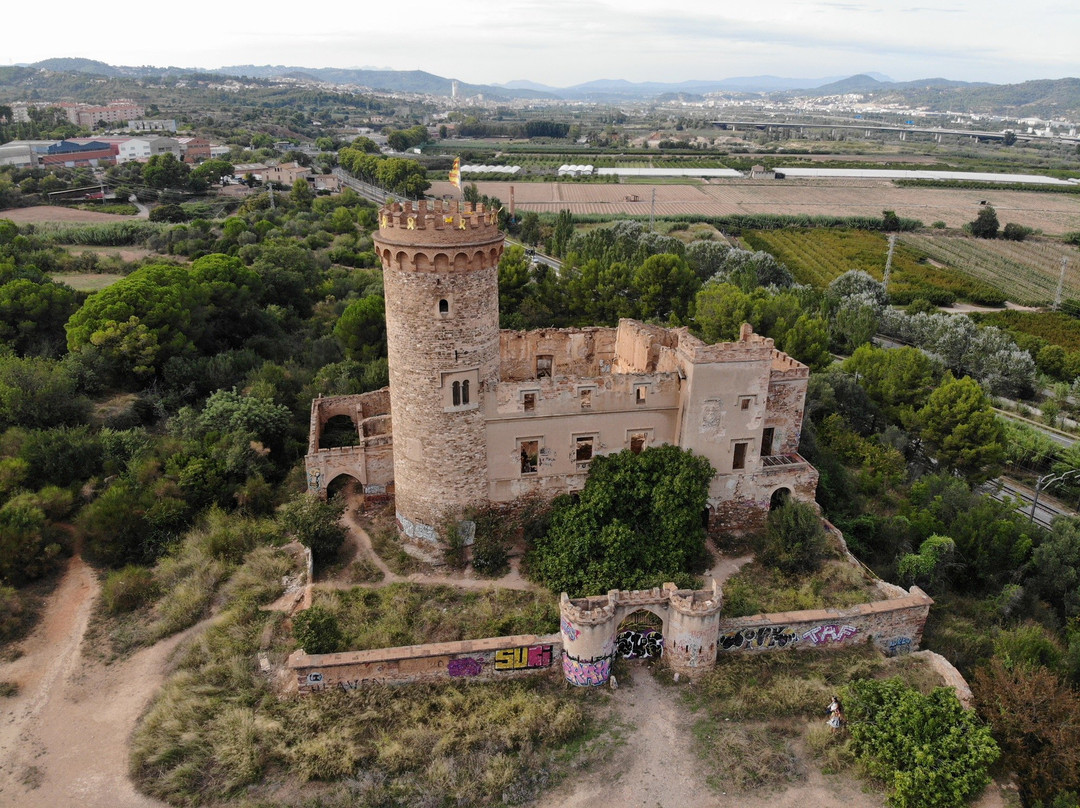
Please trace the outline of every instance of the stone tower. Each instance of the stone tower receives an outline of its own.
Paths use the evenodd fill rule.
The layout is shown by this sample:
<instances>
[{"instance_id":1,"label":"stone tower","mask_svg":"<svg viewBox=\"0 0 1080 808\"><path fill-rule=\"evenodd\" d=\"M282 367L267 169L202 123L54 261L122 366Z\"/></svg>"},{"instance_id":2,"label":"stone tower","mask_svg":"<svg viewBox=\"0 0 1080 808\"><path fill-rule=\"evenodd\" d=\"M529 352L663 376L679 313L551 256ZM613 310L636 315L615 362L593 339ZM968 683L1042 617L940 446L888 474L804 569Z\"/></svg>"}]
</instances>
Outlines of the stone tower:
<instances>
[{"instance_id":1,"label":"stone tower","mask_svg":"<svg viewBox=\"0 0 1080 808\"><path fill-rule=\"evenodd\" d=\"M438 542L446 517L458 518L465 507L488 499L488 472L483 401L499 380L498 264L505 237L498 227L497 213L478 206L422 201L416 203L392 204L379 211L379 229L373 240L384 270L396 510L400 528L409 538Z\"/></svg>"}]
</instances>

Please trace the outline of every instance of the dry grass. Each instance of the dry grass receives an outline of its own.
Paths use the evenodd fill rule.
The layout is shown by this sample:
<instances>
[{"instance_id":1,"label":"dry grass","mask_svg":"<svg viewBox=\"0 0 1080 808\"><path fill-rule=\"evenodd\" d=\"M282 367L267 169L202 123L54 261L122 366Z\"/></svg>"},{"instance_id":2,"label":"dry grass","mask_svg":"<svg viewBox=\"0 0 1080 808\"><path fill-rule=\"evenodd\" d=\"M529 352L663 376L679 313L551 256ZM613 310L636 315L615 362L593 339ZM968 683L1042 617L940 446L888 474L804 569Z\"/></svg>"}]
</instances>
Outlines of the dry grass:
<instances>
[{"instance_id":1,"label":"dry grass","mask_svg":"<svg viewBox=\"0 0 1080 808\"><path fill-rule=\"evenodd\" d=\"M723 613L726 618L776 612L786 612L828 608L843 608L875 600L881 597L863 574L844 561L827 561L817 573L789 577L754 560L724 583L724 602Z\"/></svg>"},{"instance_id":2,"label":"dry grass","mask_svg":"<svg viewBox=\"0 0 1080 808\"><path fill-rule=\"evenodd\" d=\"M66 284L77 291L94 292L104 289L125 277L121 274L111 273L72 273L55 273L51 276L53 281Z\"/></svg>"}]
</instances>

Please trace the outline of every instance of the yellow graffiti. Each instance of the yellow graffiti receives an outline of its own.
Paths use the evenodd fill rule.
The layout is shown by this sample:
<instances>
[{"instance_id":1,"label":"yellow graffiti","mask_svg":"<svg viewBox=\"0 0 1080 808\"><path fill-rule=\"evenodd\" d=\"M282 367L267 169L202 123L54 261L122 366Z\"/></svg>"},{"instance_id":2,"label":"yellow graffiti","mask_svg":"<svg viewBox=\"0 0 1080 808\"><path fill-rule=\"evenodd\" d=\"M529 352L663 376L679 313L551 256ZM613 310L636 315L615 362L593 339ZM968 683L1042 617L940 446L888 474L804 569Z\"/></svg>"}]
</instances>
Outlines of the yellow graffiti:
<instances>
[{"instance_id":1,"label":"yellow graffiti","mask_svg":"<svg viewBox=\"0 0 1080 808\"><path fill-rule=\"evenodd\" d=\"M467 230L467 223L464 217L459 218L458 227L459 230Z\"/></svg>"},{"instance_id":2,"label":"yellow graffiti","mask_svg":"<svg viewBox=\"0 0 1080 808\"><path fill-rule=\"evenodd\" d=\"M407 230L416 230L416 217L409 217L407 220Z\"/></svg>"},{"instance_id":3,"label":"yellow graffiti","mask_svg":"<svg viewBox=\"0 0 1080 808\"><path fill-rule=\"evenodd\" d=\"M383 214L380 221L380 229L386 229L389 225L389 219L387 215Z\"/></svg>"},{"instance_id":4,"label":"yellow graffiti","mask_svg":"<svg viewBox=\"0 0 1080 808\"><path fill-rule=\"evenodd\" d=\"M452 215L448 215L443 218L444 224L453 224L454 218Z\"/></svg>"}]
</instances>

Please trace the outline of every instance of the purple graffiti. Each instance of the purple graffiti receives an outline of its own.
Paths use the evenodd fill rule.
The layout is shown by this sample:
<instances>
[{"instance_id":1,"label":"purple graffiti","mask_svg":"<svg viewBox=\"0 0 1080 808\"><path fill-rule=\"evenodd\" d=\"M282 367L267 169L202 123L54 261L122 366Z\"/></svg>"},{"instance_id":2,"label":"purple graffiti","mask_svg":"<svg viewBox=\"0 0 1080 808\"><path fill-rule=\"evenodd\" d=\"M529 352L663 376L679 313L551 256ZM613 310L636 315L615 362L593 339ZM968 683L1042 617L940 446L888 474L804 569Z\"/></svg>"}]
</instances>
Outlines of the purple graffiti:
<instances>
[{"instance_id":1,"label":"purple graffiti","mask_svg":"<svg viewBox=\"0 0 1080 808\"><path fill-rule=\"evenodd\" d=\"M850 625L827 624L827 625L814 627L803 634L802 639L811 641L817 645L840 642L856 634L858 629Z\"/></svg>"},{"instance_id":2,"label":"purple graffiti","mask_svg":"<svg viewBox=\"0 0 1080 808\"><path fill-rule=\"evenodd\" d=\"M564 653L563 660L563 672L567 681L576 686L598 686L606 683L610 676L611 657L602 657L594 659L578 659Z\"/></svg>"},{"instance_id":3,"label":"purple graffiti","mask_svg":"<svg viewBox=\"0 0 1080 808\"><path fill-rule=\"evenodd\" d=\"M482 670L482 660L477 658L465 657L463 658L453 659L448 661L448 672L450 676L479 676Z\"/></svg>"},{"instance_id":4,"label":"purple graffiti","mask_svg":"<svg viewBox=\"0 0 1080 808\"><path fill-rule=\"evenodd\" d=\"M562 618L560 624L562 634L570 641L576 640L581 634L580 630L576 629L571 622L569 622L566 618Z\"/></svg>"}]
</instances>

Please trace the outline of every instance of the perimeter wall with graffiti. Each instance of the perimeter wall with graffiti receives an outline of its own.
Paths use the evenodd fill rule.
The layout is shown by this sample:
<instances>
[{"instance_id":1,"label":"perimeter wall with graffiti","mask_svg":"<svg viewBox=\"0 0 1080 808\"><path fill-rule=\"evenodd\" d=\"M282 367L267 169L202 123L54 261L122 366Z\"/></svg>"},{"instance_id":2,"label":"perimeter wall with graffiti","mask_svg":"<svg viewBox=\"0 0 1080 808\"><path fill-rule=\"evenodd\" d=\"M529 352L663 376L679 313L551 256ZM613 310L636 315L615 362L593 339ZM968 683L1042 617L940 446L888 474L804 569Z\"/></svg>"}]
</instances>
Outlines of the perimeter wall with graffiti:
<instances>
[{"instance_id":1,"label":"perimeter wall with graffiti","mask_svg":"<svg viewBox=\"0 0 1080 808\"><path fill-rule=\"evenodd\" d=\"M725 655L809 649L834 649L857 644L872 644L891 657L918 649L932 601L918 586L907 590L879 582L879 588L887 599L842 609L826 609L731 618L721 618L722 591L715 581L709 590L678 590L673 583L647 591L611 591L606 596L572 599L562 594L560 633L546 636L525 635L311 656L300 649L290 656L287 664L295 673L300 693L336 688L348 690L371 684L404 683L448 678L491 679L535 673L561 666L566 681L579 686L597 686L608 682L614 658L656 658L681 675L692 677L722 663Z\"/></svg>"}]
</instances>

